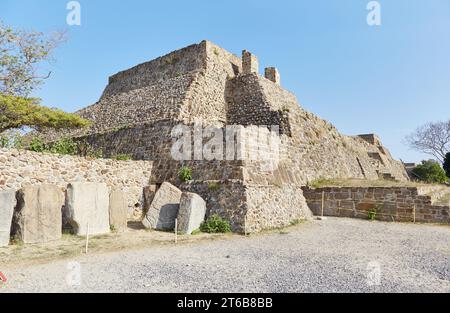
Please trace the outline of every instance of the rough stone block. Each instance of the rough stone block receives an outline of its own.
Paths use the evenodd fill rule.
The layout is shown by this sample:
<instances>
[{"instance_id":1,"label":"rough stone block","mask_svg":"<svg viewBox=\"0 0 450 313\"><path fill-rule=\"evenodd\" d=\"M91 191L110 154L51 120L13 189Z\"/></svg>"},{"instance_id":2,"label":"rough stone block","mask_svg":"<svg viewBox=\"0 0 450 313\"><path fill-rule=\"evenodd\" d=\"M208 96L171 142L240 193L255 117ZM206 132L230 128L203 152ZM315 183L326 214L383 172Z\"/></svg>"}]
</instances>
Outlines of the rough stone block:
<instances>
[{"instance_id":1,"label":"rough stone block","mask_svg":"<svg viewBox=\"0 0 450 313\"><path fill-rule=\"evenodd\" d=\"M185 192L181 196L180 203L180 207L178 215L178 228L179 232L187 234L191 234L194 230L198 229L205 218L206 210L206 203L198 194Z\"/></svg>"},{"instance_id":2,"label":"rough stone block","mask_svg":"<svg viewBox=\"0 0 450 313\"><path fill-rule=\"evenodd\" d=\"M113 190L110 195L109 206L109 221L111 228L119 232L125 232L127 229L127 215L128 207L125 193L120 190Z\"/></svg>"},{"instance_id":3,"label":"rough stone block","mask_svg":"<svg viewBox=\"0 0 450 313\"><path fill-rule=\"evenodd\" d=\"M105 183L82 183L76 182L68 185L66 199L66 203L64 213L67 221L72 227L76 235L86 235L88 223L89 223L89 234L92 235L104 234L110 232L109 219L109 192Z\"/></svg>"},{"instance_id":4,"label":"rough stone block","mask_svg":"<svg viewBox=\"0 0 450 313\"><path fill-rule=\"evenodd\" d=\"M42 243L61 239L62 233L62 208L64 204L64 196L62 190L55 185L49 185L45 184L38 186L28 186L21 189L17 194L17 205L14 214L12 229L12 235L16 238L24 243Z\"/></svg>"},{"instance_id":5,"label":"rough stone block","mask_svg":"<svg viewBox=\"0 0 450 313\"><path fill-rule=\"evenodd\" d=\"M278 69L274 67L267 67L269 68L265 68L265 78L266 78L279 85L280 85L280 75Z\"/></svg>"},{"instance_id":6,"label":"rough stone block","mask_svg":"<svg viewBox=\"0 0 450 313\"><path fill-rule=\"evenodd\" d=\"M152 202L142 222L146 228L151 228L161 230L173 230L175 226L175 219L177 218L179 210L181 194L182 194L181 190L169 183L164 182L161 186L156 193Z\"/></svg>"},{"instance_id":7,"label":"rough stone block","mask_svg":"<svg viewBox=\"0 0 450 313\"><path fill-rule=\"evenodd\" d=\"M15 191L0 191L0 247L8 246L10 238L10 234L11 226L12 219L16 202Z\"/></svg>"},{"instance_id":8,"label":"rough stone block","mask_svg":"<svg viewBox=\"0 0 450 313\"><path fill-rule=\"evenodd\" d=\"M245 74L258 73L259 71L259 66L257 57L251 53L245 50L243 50L242 55L242 63L243 73Z\"/></svg>"},{"instance_id":9,"label":"rough stone block","mask_svg":"<svg viewBox=\"0 0 450 313\"><path fill-rule=\"evenodd\" d=\"M143 188L143 193L144 205L143 203L144 213L145 213L148 211L155 196L157 190L157 186L155 185L150 185Z\"/></svg>"}]
</instances>

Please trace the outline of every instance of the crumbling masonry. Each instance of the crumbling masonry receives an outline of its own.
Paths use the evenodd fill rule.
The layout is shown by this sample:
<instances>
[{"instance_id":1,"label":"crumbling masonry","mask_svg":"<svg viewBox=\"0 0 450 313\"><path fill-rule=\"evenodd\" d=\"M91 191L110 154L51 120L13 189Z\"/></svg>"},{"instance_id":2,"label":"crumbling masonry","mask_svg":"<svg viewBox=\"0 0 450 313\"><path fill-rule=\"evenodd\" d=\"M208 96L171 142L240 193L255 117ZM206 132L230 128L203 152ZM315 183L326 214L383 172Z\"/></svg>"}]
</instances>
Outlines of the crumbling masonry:
<instances>
[{"instance_id":1,"label":"crumbling masonry","mask_svg":"<svg viewBox=\"0 0 450 313\"><path fill-rule=\"evenodd\" d=\"M232 222L233 231L250 232L268 228L284 226L295 220L310 217L311 213L303 196L302 187L316 178L355 178L408 180L403 164L393 159L376 135L344 136L331 124L302 109L294 95L281 87L279 71L273 67L266 68L264 77L260 75L256 56L244 50L241 58L208 41L198 43L118 73L109 78L109 83L98 102L78 112L82 116L94 122L88 130L74 131L62 135L86 139L97 149L101 149L106 157L118 154L130 154L134 159L154 161L150 176L150 184L159 185L166 181L174 184L184 190L199 193L207 202L208 214L217 213ZM201 122L203 127L210 126L220 129L233 124L241 134L237 140L245 146L252 142L249 137L258 132L268 139L275 135L266 126L275 125L279 127L279 133L275 133L279 146L278 160L273 171L264 170L264 161L249 159L181 160L175 160L171 154L174 141L172 130L177 124L192 126ZM192 167L194 180L186 183L180 181L178 173L182 165ZM49 134L51 141L62 134Z\"/></svg>"}]
</instances>

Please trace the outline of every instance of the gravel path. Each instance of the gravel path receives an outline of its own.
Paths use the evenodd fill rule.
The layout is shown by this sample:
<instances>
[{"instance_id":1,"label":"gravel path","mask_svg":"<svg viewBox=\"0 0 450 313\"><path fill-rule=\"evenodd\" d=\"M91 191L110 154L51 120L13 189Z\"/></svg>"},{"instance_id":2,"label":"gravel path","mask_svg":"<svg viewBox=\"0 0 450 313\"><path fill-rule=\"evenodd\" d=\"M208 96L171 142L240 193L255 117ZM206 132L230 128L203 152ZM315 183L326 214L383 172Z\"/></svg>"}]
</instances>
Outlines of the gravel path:
<instances>
[{"instance_id":1,"label":"gravel path","mask_svg":"<svg viewBox=\"0 0 450 313\"><path fill-rule=\"evenodd\" d=\"M8 277L8 284L0 288L0 292L291 292L450 292L450 227L442 226L387 223L340 218L330 218L325 221L315 221L302 224L285 231L224 240L206 241L176 246L165 246L79 257L73 260L56 261L43 265L34 265L24 268L7 270L0 268ZM80 262L81 284L77 286L68 286L67 279L77 284L76 264L68 262Z\"/></svg>"}]
</instances>

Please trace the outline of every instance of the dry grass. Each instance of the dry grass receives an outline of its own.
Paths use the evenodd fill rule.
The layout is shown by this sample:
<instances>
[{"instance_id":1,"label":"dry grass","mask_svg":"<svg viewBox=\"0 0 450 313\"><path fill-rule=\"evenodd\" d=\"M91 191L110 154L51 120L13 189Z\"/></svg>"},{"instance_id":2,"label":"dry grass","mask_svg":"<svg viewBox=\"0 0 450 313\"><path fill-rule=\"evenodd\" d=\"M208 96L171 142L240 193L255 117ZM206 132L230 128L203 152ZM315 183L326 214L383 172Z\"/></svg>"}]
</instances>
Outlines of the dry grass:
<instances>
[{"instance_id":1,"label":"dry grass","mask_svg":"<svg viewBox=\"0 0 450 313\"><path fill-rule=\"evenodd\" d=\"M69 258L85 254L85 237L63 234L62 239L60 240L43 244L29 244L13 243L8 247L4 248L0 248L0 264L10 266L20 266L26 264L44 263L51 260ZM167 232L151 231L143 229L137 229L133 227L124 233L112 233L105 235L89 237L89 253L98 253L131 249L137 249L151 246L162 245L173 245L175 237L173 233ZM201 233L194 236L190 235L178 235L178 244L183 244L207 240L212 240L234 236L240 236L231 234L207 234Z\"/></svg>"},{"instance_id":2,"label":"dry grass","mask_svg":"<svg viewBox=\"0 0 450 313\"><path fill-rule=\"evenodd\" d=\"M376 180L354 179L332 179L320 178L308 183L308 186L312 188L333 187L412 187L431 186L431 184L421 183L409 181L400 182L380 179Z\"/></svg>"}]
</instances>

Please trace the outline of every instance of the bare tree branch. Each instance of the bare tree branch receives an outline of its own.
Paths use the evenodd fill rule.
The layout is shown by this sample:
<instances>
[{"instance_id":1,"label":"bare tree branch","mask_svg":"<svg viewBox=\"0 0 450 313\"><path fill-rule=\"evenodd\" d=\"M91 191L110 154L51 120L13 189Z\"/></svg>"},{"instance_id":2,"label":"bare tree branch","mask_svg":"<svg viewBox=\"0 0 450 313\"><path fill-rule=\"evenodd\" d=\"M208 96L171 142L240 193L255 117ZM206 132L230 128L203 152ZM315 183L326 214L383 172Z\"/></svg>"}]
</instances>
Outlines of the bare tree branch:
<instances>
[{"instance_id":1,"label":"bare tree branch","mask_svg":"<svg viewBox=\"0 0 450 313\"><path fill-rule=\"evenodd\" d=\"M445 155L450 151L450 120L444 122L428 123L416 129L417 130L405 138L409 146L413 149L432 156L438 160L442 163L445 159Z\"/></svg>"},{"instance_id":2,"label":"bare tree branch","mask_svg":"<svg viewBox=\"0 0 450 313\"><path fill-rule=\"evenodd\" d=\"M13 30L12 28L4 26L0 20L0 92L6 94L18 95L26 97L35 89L41 85L44 80L49 78L51 73L42 73L39 69L39 65L44 62L53 62L52 53L57 46L66 41L66 32L59 32L49 35L45 35L42 33L33 31L29 32L21 30Z\"/></svg>"}]
</instances>

